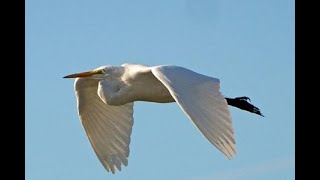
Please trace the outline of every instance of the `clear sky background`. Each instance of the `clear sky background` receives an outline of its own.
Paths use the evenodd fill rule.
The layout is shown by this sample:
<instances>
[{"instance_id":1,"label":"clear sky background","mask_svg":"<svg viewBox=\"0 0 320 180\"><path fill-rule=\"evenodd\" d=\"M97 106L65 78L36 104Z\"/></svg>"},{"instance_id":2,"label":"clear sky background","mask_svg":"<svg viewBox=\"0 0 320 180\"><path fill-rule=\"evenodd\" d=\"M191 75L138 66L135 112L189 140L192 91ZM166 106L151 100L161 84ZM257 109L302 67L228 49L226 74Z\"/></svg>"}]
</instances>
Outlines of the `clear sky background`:
<instances>
[{"instance_id":1,"label":"clear sky background","mask_svg":"<svg viewBox=\"0 0 320 180\"><path fill-rule=\"evenodd\" d=\"M295 59L294 0L161 0L94 0L90 1L80 0L26 0L26 180L83 180L130 179L139 180L143 179L206 180L216 179L223 180L248 180L295 179L295 100L294 63ZM77 115L76 102L73 88L74 80L61 78L69 74L89 70L105 64L120 65L124 63L136 63L149 65L170 64L182 66L203 74L219 78L221 82L221 90L224 95L230 97L249 96L254 104L260 108L266 117L262 117L231 107L238 152L233 160L229 160L203 137L175 103L162 104L139 102L135 104L134 123L130 148L129 165L114 175L107 173L97 158L90 145Z\"/></svg>"}]
</instances>

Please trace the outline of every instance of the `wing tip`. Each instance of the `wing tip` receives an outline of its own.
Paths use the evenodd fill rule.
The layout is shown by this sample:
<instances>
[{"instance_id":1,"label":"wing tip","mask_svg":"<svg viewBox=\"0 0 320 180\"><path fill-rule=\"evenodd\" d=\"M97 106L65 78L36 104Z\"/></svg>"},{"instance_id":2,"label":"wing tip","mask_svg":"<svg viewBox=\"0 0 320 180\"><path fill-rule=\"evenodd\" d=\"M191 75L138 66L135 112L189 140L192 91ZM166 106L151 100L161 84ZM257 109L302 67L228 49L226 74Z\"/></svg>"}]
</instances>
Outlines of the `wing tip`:
<instances>
[{"instance_id":1,"label":"wing tip","mask_svg":"<svg viewBox=\"0 0 320 180\"><path fill-rule=\"evenodd\" d=\"M126 162L122 162L119 164L118 165L114 163L111 163L111 164L107 162L102 163L106 171L109 173L111 172L112 174L116 174L116 173L121 171L122 170L122 166L124 167L128 166L128 161L124 161Z\"/></svg>"}]
</instances>

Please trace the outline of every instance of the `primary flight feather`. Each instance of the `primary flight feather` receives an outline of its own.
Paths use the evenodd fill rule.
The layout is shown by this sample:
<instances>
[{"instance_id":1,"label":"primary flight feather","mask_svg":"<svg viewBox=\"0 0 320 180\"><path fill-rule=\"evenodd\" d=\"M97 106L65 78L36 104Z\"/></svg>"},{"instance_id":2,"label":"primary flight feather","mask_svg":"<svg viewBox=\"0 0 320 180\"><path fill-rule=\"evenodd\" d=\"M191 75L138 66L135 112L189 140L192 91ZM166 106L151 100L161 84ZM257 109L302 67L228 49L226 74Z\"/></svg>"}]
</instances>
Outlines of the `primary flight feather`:
<instances>
[{"instance_id":1,"label":"primary flight feather","mask_svg":"<svg viewBox=\"0 0 320 180\"><path fill-rule=\"evenodd\" d=\"M124 64L120 66L103 66L91 71L69 75L63 78L76 78L75 83L75 93L77 98L78 112L81 121L90 142L98 158L108 172L115 173L117 168L120 172L122 165L127 166L128 162L130 138L133 122L133 107L134 101L145 101L163 103L176 102L188 117L205 137L211 143L230 159L235 155L236 151L235 141L233 127L228 106L228 104L239 108L262 116L260 110L248 102L249 98L245 97L231 98L225 98L220 91L220 83L219 79L199 74L183 67L166 65L150 67L136 64Z\"/></svg>"}]
</instances>

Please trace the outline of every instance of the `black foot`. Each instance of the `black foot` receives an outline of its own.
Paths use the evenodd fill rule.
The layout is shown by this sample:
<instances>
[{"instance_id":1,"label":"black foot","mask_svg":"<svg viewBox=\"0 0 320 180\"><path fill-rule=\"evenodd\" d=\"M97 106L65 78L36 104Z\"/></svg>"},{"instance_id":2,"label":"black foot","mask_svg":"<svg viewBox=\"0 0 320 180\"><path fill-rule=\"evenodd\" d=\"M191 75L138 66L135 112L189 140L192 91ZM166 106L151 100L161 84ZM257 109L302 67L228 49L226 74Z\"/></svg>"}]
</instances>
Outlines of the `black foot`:
<instances>
[{"instance_id":1,"label":"black foot","mask_svg":"<svg viewBox=\"0 0 320 180\"><path fill-rule=\"evenodd\" d=\"M259 108L256 107L247 101L250 101L250 98L245 96L242 97L237 97L233 99L231 98L225 98L227 101L228 105L229 105L239 108L243 110L249 111L249 112L257 114L264 117L264 116L261 112Z\"/></svg>"}]
</instances>

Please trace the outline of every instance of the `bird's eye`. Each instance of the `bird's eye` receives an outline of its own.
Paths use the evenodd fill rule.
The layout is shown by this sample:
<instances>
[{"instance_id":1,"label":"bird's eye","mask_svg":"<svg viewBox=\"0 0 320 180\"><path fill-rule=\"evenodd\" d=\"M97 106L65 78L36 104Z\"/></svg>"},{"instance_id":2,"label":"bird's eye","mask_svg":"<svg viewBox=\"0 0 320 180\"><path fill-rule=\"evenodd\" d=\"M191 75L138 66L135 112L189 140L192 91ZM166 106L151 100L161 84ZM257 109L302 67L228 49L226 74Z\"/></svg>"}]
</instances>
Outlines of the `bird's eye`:
<instances>
[{"instance_id":1,"label":"bird's eye","mask_svg":"<svg viewBox=\"0 0 320 180\"><path fill-rule=\"evenodd\" d=\"M96 74L104 74L105 72L105 70L103 69L97 69L99 70L95 70Z\"/></svg>"}]
</instances>

